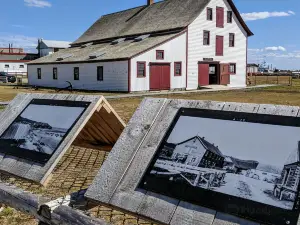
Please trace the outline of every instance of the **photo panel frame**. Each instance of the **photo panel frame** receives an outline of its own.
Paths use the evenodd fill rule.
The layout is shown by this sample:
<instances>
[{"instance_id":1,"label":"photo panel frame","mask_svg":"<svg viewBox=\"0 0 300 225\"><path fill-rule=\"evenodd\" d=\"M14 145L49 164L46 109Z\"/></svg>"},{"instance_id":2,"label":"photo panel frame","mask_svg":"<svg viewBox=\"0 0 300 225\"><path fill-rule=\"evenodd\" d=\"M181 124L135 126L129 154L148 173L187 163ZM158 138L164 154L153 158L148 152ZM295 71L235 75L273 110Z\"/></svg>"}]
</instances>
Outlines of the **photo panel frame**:
<instances>
[{"instance_id":1,"label":"photo panel frame","mask_svg":"<svg viewBox=\"0 0 300 225\"><path fill-rule=\"evenodd\" d=\"M214 201L222 199L222 204L205 204L209 199L194 201L196 195L186 189L180 190L180 185L171 191L173 184L169 184L167 189L158 183L151 187L143 185L151 169L165 139L179 117L182 109L204 111L210 116L216 112L221 114L238 116L245 123L244 118L251 118L258 123L270 123L270 118L276 119L280 121L299 121L298 115L299 107L289 106L261 105L255 104L202 101L157 99L147 98L141 104L135 113L101 169L86 194L89 199L116 207L165 224L200 224L219 224L222 219L228 223L241 220L249 224L297 224L299 213L297 204L298 198L294 199L295 205L289 214L283 209L269 207L265 208L251 200L231 195L218 195L217 191L207 190ZM168 172L164 170L159 171L161 176L179 172L169 168ZM270 187L275 180L261 180L262 185ZM191 124L184 130L192 130ZM219 164L218 168L207 168L210 169L218 169L223 172ZM252 172L250 179L256 180ZM184 197L184 193L189 193L190 197ZM244 162L237 157L231 158L241 160L236 163ZM249 171L257 169L254 165ZM189 132L183 130L184 135ZM176 180L175 175L171 179ZM267 170L273 171L272 167ZM224 156L229 153L225 151ZM172 145L167 147L172 149ZM191 176L186 173L186 177ZM280 176L275 174L275 178Z\"/></svg>"},{"instance_id":2,"label":"photo panel frame","mask_svg":"<svg viewBox=\"0 0 300 225\"><path fill-rule=\"evenodd\" d=\"M46 185L54 168L64 154L73 143L83 147L93 147L111 145L117 140L118 136L122 131L125 125L124 123L103 97L98 95L51 94L25 94L21 93L14 98L0 115L0 171ZM98 128L93 127L93 131L97 133L92 138L89 132L90 128L96 124L100 124ZM115 132L113 137L108 138L110 132ZM102 129L101 124L107 126Z\"/></svg>"}]
</instances>

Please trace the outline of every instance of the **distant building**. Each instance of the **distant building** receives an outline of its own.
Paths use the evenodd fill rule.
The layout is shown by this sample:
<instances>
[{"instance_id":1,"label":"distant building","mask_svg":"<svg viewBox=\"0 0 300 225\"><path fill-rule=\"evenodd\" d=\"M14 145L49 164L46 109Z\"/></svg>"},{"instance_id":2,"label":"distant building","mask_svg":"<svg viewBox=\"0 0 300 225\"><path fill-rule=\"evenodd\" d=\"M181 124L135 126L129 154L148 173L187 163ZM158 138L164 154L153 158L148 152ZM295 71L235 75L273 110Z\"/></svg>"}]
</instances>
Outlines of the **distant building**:
<instances>
[{"instance_id":1,"label":"distant building","mask_svg":"<svg viewBox=\"0 0 300 225\"><path fill-rule=\"evenodd\" d=\"M284 166L284 168L281 175L280 181L275 185L274 190L274 196L278 197L281 200L287 200L294 201L296 197L298 189L300 176L300 141L298 144L298 148L293 151L288 158Z\"/></svg>"},{"instance_id":2,"label":"distant building","mask_svg":"<svg viewBox=\"0 0 300 225\"><path fill-rule=\"evenodd\" d=\"M11 43L8 48L0 48L0 72L7 72L8 74L15 75L26 75L27 73L27 67L26 63L27 63L38 58L38 55L33 53L25 53L23 49L24 48L13 48Z\"/></svg>"},{"instance_id":3,"label":"distant building","mask_svg":"<svg viewBox=\"0 0 300 225\"><path fill-rule=\"evenodd\" d=\"M210 143L203 137L196 136L183 142L177 144L173 152L172 159L173 160L183 164L200 167L213 168L223 168L224 158L225 158L221 152L218 147Z\"/></svg>"},{"instance_id":4,"label":"distant building","mask_svg":"<svg viewBox=\"0 0 300 225\"><path fill-rule=\"evenodd\" d=\"M254 169L256 169L259 163L258 161L250 160L243 160L231 157L230 157L233 163L235 172L238 173L242 172L244 169L244 171Z\"/></svg>"},{"instance_id":5,"label":"distant building","mask_svg":"<svg viewBox=\"0 0 300 225\"><path fill-rule=\"evenodd\" d=\"M233 87L246 87L247 43L248 37L253 35L240 14L232 0L168 0L160 1L148 0L146 5L101 16L82 36L72 43L70 48L64 49L30 63L28 68L29 80L30 85L60 88L66 87L66 81L72 83L74 89L129 92L171 90L192 90L197 89L201 86L214 85L227 85Z\"/></svg>"},{"instance_id":6,"label":"distant building","mask_svg":"<svg viewBox=\"0 0 300 225\"><path fill-rule=\"evenodd\" d=\"M247 73L258 73L259 69L259 65L255 64L247 64Z\"/></svg>"},{"instance_id":7,"label":"distant building","mask_svg":"<svg viewBox=\"0 0 300 225\"><path fill-rule=\"evenodd\" d=\"M71 42L62 41L48 40L39 39L37 49L39 53L39 56L42 57L53 54L54 53L59 51L60 50L65 49L70 47Z\"/></svg>"}]
</instances>

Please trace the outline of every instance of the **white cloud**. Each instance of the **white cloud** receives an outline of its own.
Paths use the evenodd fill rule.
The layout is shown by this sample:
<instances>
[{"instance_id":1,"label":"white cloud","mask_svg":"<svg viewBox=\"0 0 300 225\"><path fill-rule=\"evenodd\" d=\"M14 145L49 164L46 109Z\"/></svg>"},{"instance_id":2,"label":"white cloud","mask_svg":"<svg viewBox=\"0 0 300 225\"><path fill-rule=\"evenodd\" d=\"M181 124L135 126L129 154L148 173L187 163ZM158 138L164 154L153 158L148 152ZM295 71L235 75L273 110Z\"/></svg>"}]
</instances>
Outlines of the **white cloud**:
<instances>
[{"instance_id":1,"label":"white cloud","mask_svg":"<svg viewBox=\"0 0 300 225\"><path fill-rule=\"evenodd\" d=\"M248 49L249 52L257 52L255 53L260 52L264 51L264 49Z\"/></svg>"},{"instance_id":2,"label":"white cloud","mask_svg":"<svg viewBox=\"0 0 300 225\"><path fill-rule=\"evenodd\" d=\"M27 26L17 24L13 24L12 27L21 28L25 28Z\"/></svg>"},{"instance_id":3,"label":"white cloud","mask_svg":"<svg viewBox=\"0 0 300 225\"><path fill-rule=\"evenodd\" d=\"M265 50L270 51L286 51L286 49L284 47L280 46L275 46L271 47L266 47Z\"/></svg>"},{"instance_id":4,"label":"white cloud","mask_svg":"<svg viewBox=\"0 0 300 225\"><path fill-rule=\"evenodd\" d=\"M0 47L8 47L9 44L13 44L13 47L20 48L25 48L23 49L29 52L36 52L37 43L38 39L37 37L30 37L22 35L18 35L7 33L1 33L0 31Z\"/></svg>"},{"instance_id":5,"label":"white cloud","mask_svg":"<svg viewBox=\"0 0 300 225\"><path fill-rule=\"evenodd\" d=\"M40 8L51 7L52 5L51 3L45 0L24 0L25 5L29 7L36 7Z\"/></svg>"},{"instance_id":6,"label":"white cloud","mask_svg":"<svg viewBox=\"0 0 300 225\"><path fill-rule=\"evenodd\" d=\"M295 15L295 12L291 11L283 12L270 12L264 11L266 12L261 12L243 13L241 14L244 20L246 21L250 21L264 19L272 17L285 17Z\"/></svg>"}]
</instances>

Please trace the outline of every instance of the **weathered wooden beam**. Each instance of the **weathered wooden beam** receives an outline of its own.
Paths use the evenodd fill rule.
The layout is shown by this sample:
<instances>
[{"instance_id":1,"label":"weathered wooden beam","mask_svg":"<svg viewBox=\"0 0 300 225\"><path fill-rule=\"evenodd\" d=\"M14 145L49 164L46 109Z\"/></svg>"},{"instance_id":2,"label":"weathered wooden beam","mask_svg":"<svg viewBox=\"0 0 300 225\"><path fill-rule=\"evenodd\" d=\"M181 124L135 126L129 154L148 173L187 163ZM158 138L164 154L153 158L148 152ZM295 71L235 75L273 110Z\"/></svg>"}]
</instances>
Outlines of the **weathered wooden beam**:
<instances>
[{"instance_id":1,"label":"weathered wooden beam","mask_svg":"<svg viewBox=\"0 0 300 225\"><path fill-rule=\"evenodd\" d=\"M84 194L85 190L74 193L69 196L52 201L49 202L49 199L27 192L21 189L9 184L0 183L0 203L4 204L19 211L29 214L39 220L41 224L56 225L60 225L64 224L69 225L109 225L101 219L93 218L78 210L75 210L67 205L74 205L79 204L81 198ZM44 209L43 213L40 212Z\"/></svg>"}]
</instances>

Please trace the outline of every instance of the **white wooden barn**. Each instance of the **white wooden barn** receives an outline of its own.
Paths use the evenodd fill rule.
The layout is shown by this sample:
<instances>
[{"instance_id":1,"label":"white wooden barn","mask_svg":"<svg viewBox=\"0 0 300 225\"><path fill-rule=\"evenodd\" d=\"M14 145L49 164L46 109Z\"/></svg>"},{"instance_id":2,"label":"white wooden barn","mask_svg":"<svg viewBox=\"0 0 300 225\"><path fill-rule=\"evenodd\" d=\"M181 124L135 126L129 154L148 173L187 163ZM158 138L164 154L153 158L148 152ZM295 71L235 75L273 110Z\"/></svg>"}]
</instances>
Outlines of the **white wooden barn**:
<instances>
[{"instance_id":1,"label":"white wooden barn","mask_svg":"<svg viewBox=\"0 0 300 225\"><path fill-rule=\"evenodd\" d=\"M59 51L60 50L64 49L69 48L71 43L66 41L62 41L50 40L39 39L37 49L39 53L39 56L42 57L53 54L54 53Z\"/></svg>"},{"instance_id":2,"label":"white wooden barn","mask_svg":"<svg viewBox=\"0 0 300 225\"><path fill-rule=\"evenodd\" d=\"M103 16L90 27L84 34L71 44L71 48L65 49L34 61L28 64L29 81L30 85L62 88L69 85L65 82L70 81L75 89L128 92L178 89L189 90L211 84L219 84L237 87L246 86L247 48L247 38L253 34L243 20L232 0L166 0L155 3L149 0L146 5Z\"/></svg>"}]
</instances>

